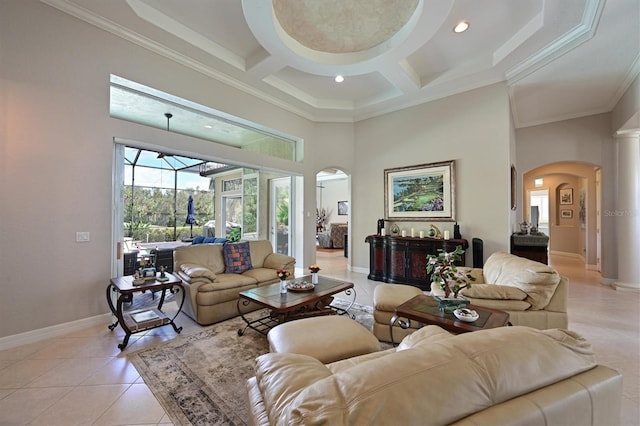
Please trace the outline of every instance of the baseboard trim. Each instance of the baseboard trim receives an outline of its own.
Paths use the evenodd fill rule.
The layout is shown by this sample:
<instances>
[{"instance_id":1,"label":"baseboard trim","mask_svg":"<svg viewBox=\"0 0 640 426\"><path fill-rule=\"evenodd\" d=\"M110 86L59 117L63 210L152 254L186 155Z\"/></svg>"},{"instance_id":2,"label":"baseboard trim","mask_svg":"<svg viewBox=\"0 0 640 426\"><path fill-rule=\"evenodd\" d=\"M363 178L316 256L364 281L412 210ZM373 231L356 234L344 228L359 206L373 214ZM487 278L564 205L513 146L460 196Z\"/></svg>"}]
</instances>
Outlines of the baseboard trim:
<instances>
[{"instance_id":1,"label":"baseboard trim","mask_svg":"<svg viewBox=\"0 0 640 426\"><path fill-rule=\"evenodd\" d=\"M586 263L585 258L581 255L574 253L568 252L554 251L550 251L549 254L560 256L575 258L581 260L581 261Z\"/></svg>"},{"instance_id":2,"label":"baseboard trim","mask_svg":"<svg viewBox=\"0 0 640 426\"><path fill-rule=\"evenodd\" d=\"M369 268L351 266L351 271L364 274L368 274L369 272Z\"/></svg>"},{"instance_id":3,"label":"baseboard trim","mask_svg":"<svg viewBox=\"0 0 640 426\"><path fill-rule=\"evenodd\" d=\"M19 346L32 343L51 338L60 336L101 324L106 327L112 320L112 315L109 313L60 324L0 338L0 350L4 350L13 348Z\"/></svg>"},{"instance_id":4,"label":"baseboard trim","mask_svg":"<svg viewBox=\"0 0 640 426\"><path fill-rule=\"evenodd\" d=\"M616 291L617 291L640 292L640 287L638 287L638 284L632 283L622 283L617 281L612 284L612 285Z\"/></svg>"}]
</instances>

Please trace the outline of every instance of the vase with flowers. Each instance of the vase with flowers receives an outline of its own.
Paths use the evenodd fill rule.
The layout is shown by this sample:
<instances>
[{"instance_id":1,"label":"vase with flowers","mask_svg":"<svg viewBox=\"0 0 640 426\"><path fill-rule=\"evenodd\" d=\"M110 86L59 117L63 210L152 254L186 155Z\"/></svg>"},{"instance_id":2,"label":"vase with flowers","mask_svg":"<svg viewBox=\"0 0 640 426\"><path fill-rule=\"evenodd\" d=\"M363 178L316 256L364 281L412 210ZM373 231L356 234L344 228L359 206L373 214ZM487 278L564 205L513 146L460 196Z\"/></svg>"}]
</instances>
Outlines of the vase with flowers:
<instances>
[{"instance_id":1,"label":"vase with flowers","mask_svg":"<svg viewBox=\"0 0 640 426\"><path fill-rule=\"evenodd\" d=\"M309 270L311 274L312 284L318 284L318 273L320 269L319 265L315 264L309 266Z\"/></svg>"},{"instance_id":2,"label":"vase with flowers","mask_svg":"<svg viewBox=\"0 0 640 426\"><path fill-rule=\"evenodd\" d=\"M291 276L291 272L287 270L283 269L279 269L276 271L277 275L280 280L280 293L282 294L287 293L287 279Z\"/></svg>"},{"instance_id":3,"label":"vase with flowers","mask_svg":"<svg viewBox=\"0 0 640 426\"><path fill-rule=\"evenodd\" d=\"M457 246L455 250L451 252L440 251L437 255L427 255L427 274L431 276L432 286L437 285L444 293L444 297L440 296L433 296L438 302L441 311L450 312L460 308L463 308L470 302L459 294L462 289L471 287L471 282L476 280L465 268L458 269L455 262L460 261L464 252L461 246Z\"/></svg>"}]
</instances>

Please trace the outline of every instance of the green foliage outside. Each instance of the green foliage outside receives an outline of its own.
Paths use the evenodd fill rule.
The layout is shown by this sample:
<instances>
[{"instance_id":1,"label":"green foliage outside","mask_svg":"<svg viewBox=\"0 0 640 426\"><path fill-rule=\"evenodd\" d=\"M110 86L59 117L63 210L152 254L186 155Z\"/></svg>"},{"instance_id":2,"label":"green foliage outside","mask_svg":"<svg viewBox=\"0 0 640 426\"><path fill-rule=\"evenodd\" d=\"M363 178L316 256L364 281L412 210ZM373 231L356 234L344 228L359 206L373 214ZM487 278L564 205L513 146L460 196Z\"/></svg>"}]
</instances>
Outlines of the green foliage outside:
<instances>
[{"instance_id":1,"label":"green foliage outside","mask_svg":"<svg viewBox=\"0 0 640 426\"><path fill-rule=\"evenodd\" d=\"M236 227L232 228L227 236L227 239L232 242L236 242L240 241L242 232L241 231L241 227Z\"/></svg>"},{"instance_id":2,"label":"green foliage outside","mask_svg":"<svg viewBox=\"0 0 640 426\"><path fill-rule=\"evenodd\" d=\"M191 236L191 226L185 224L189 194L193 195L194 201L195 215L197 223L193 225L193 234L198 235L202 233L201 226L208 221L214 219L214 196L213 191L190 190L191 191L166 189L135 187L133 203L132 202L132 191L130 186L125 186L124 191L124 222L125 237L132 237L135 241L150 242L175 241Z\"/></svg>"},{"instance_id":3,"label":"green foliage outside","mask_svg":"<svg viewBox=\"0 0 640 426\"><path fill-rule=\"evenodd\" d=\"M257 204L258 194L258 178L251 178L243 180L243 220L242 224L244 228L244 233L253 233L257 232L257 212L258 208Z\"/></svg>"}]
</instances>

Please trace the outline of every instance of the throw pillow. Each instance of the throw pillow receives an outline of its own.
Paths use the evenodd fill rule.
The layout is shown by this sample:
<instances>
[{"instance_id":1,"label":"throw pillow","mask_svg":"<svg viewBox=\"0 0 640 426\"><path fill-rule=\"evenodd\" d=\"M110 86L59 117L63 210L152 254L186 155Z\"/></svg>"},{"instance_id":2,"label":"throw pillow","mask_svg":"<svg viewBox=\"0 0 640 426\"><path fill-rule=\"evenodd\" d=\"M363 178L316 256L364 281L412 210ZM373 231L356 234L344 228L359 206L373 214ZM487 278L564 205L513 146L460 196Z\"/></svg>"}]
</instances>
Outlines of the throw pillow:
<instances>
[{"instance_id":1,"label":"throw pillow","mask_svg":"<svg viewBox=\"0 0 640 426\"><path fill-rule=\"evenodd\" d=\"M242 273L252 268L250 253L249 242L241 242L239 243L228 243L224 244L223 249L226 269L225 272L230 273Z\"/></svg>"},{"instance_id":2,"label":"throw pillow","mask_svg":"<svg viewBox=\"0 0 640 426\"><path fill-rule=\"evenodd\" d=\"M205 238L204 236L197 236L193 239L192 244L202 244Z\"/></svg>"},{"instance_id":3,"label":"throw pillow","mask_svg":"<svg viewBox=\"0 0 640 426\"><path fill-rule=\"evenodd\" d=\"M203 243L208 244L215 243L216 238L214 237L205 237L203 241Z\"/></svg>"}]
</instances>

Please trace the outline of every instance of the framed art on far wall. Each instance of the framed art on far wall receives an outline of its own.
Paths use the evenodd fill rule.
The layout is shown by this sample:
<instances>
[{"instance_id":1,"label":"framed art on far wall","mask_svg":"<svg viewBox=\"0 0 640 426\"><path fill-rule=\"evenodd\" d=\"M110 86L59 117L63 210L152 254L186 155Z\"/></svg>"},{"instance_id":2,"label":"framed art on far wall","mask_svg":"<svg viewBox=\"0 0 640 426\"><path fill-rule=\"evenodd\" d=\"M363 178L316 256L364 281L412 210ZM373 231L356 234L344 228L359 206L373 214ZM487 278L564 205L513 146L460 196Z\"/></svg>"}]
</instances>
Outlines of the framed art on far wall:
<instances>
[{"instance_id":1,"label":"framed art on far wall","mask_svg":"<svg viewBox=\"0 0 640 426\"><path fill-rule=\"evenodd\" d=\"M558 204L565 205L573 205L573 189L571 188L568 188L564 189L560 189L559 192L559 197L560 203Z\"/></svg>"},{"instance_id":2,"label":"framed art on far wall","mask_svg":"<svg viewBox=\"0 0 640 426\"><path fill-rule=\"evenodd\" d=\"M338 215L348 215L349 206L349 202L347 201L338 201Z\"/></svg>"},{"instance_id":3,"label":"framed art on far wall","mask_svg":"<svg viewBox=\"0 0 640 426\"><path fill-rule=\"evenodd\" d=\"M455 160L450 161L387 169L384 170L384 197L385 209L384 216L385 220L406 221L425 221L429 220L450 221L455 221Z\"/></svg>"},{"instance_id":4,"label":"framed art on far wall","mask_svg":"<svg viewBox=\"0 0 640 426\"><path fill-rule=\"evenodd\" d=\"M568 209L564 209L560 211L561 214L561 218L565 219L569 219L573 218L573 211Z\"/></svg>"}]
</instances>

